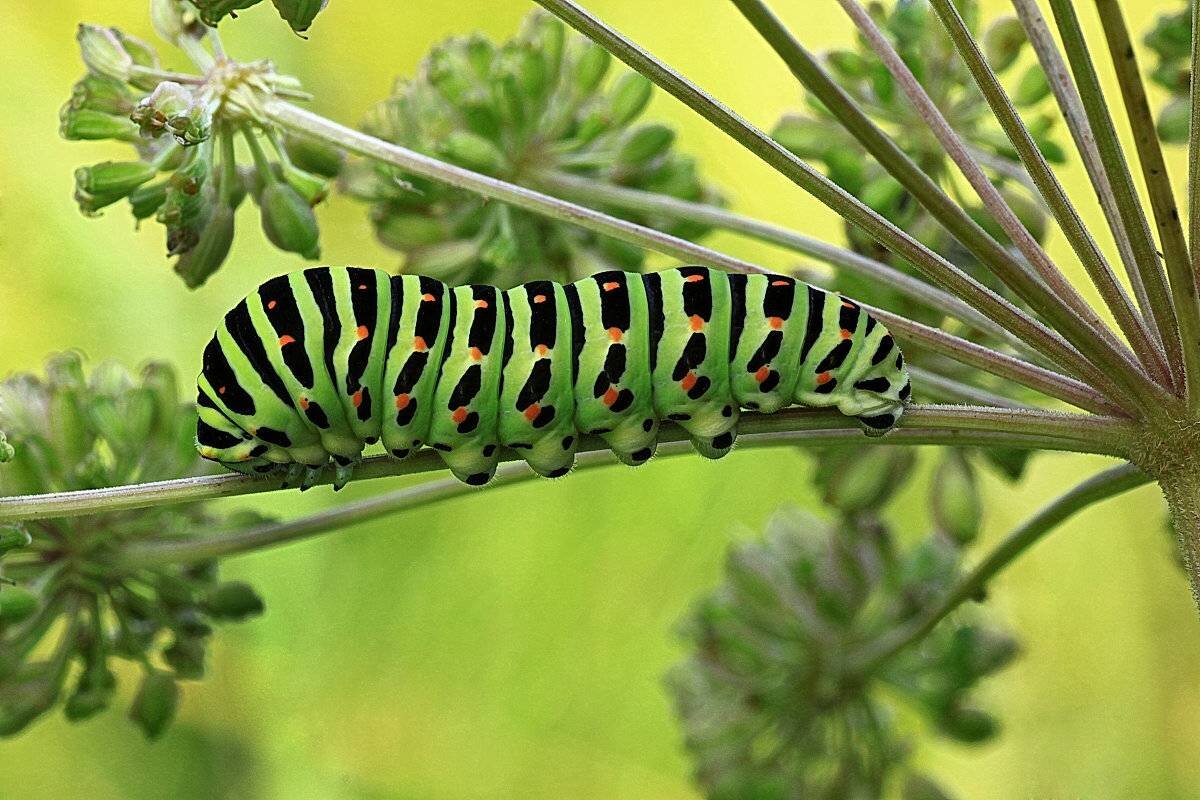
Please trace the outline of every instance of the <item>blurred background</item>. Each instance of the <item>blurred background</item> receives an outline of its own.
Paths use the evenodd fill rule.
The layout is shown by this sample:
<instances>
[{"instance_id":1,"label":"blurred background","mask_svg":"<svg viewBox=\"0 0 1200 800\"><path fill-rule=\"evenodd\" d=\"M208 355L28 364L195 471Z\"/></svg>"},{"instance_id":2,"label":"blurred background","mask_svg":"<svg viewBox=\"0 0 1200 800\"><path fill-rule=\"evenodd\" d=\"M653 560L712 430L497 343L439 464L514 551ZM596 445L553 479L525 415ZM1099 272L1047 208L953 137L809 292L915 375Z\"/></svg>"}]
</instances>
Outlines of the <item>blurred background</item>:
<instances>
[{"instance_id":1,"label":"blurred background","mask_svg":"<svg viewBox=\"0 0 1200 800\"><path fill-rule=\"evenodd\" d=\"M252 580L267 600L266 616L218 634L208 680L186 687L179 721L161 742L148 745L118 710L76 727L54 714L17 739L0 743L0 798L389 798L696 798L662 675L682 654L673 629L693 597L717 583L728 542L753 535L780 504L818 508L803 454L779 450L735 453L717 464L687 457L474 493L463 499L228 562L224 574ZM983 697L1006 723L1002 737L981 749L924 743L918 762L964 797L1200 798L1200 622L1163 530L1164 507L1155 488L1144 488L1080 515L1014 565L993 586L994 608L1024 642L1023 658L985 686ZM71 199L73 168L122 154L115 144L65 142L57 136L57 111L82 71L73 36L78 21L107 24L153 40L143 0L59 0L52 5L0 0L0 372L38 370L46 354L68 347L133 367L151 358L172 362L185 377L197 373L201 347L222 313L263 278L304 265L252 233L238 237L230 263L200 290L190 294L167 266L157 225L135 233L123 205L87 221ZM235 58L271 57L315 94L315 110L351 125L444 36L478 30L503 40L534 5L526 0L333 0L303 42L263 3L221 29ZM800 103L799 87L727 2L591 0L586 5L763 128ZM657 97L647 116L679 126L681 150L693 153L739 211L840 241L843 229L834 216L669 98ZM1017 489L988 477L984 548L1063 489L1105 465L1099 458L1044 454ZM398 256L376 243L362 205L337 195L320 209L324 261L393 268ZM779 0L772 5L814 51L850 42L850 27L833 1ZM290 517L335 502L327 489L224 501ZM920 535L927 527L923 474L893 511L898 527ZM794 263L783 253L718 233L706 243L777 269ZM1124 3L1132 30L1142 32L1176 0ZM400 485L400 479L351 485L337 500L367 496ZM1091 196L1077 161L1062 173L1077 199ZM1059 235L1050 250L1073 276L1084 277ZM1170 149L1178 189L1186 172L1180 148ZM1080 11L1095 42L1102 42L1089 5ZM987 16L1010 10L1002 0L986 0ZM1099 211L1085 201L1087 220L1102 225ZM164 47L169 66L184 67L183 58ZM248 203L241 224L258 227Z\"/></svg>"}]
</instances>

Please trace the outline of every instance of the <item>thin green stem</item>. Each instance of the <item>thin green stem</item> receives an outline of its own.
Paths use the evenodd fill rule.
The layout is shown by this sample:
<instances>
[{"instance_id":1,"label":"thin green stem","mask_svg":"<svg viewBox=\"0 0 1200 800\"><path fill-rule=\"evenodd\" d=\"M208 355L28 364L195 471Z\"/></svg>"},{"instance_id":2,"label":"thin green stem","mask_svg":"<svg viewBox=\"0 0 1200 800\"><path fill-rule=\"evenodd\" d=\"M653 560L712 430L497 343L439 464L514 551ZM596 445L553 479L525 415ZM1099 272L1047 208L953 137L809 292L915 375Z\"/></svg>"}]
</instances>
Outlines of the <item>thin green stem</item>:
<instances>
[{"instance_id":1,"label":"thin green stem","mask_svg":"<svg viewBox=\"0 0 1200 800\"><path fill-rule=\"evenodd\" d=\"M594 182L581 177L558 172L540 171L529 175L530 183L564 198L616 206L628 210L693 221L735 232L818 259L839 269L880 282L892 289L964 323L975 330L1009 340L1022 348L1026 344L959 298L883 263L857 253L783 227L734 213L723 208L679 199L658 193Z\"/></svg>"},{"instance_id":2,"label":"thin green stem","mask_svg":"<svg viewBox=\"0 0 1200 800\"><path fill-rule=\"evenodd\" d=\"M1159 269L1157 250L1118 137L1117 132L1071 0L1049 0L1092 130L1095 134L1102 161L1111 182L1124 227L1131 241L1144 278ZM1171 299L1180 331L1189 403L1195 399L1192 384L1200 379L1200 316L1190 264L1181 263L1178 259L1167 258L1166 263ZM1165 314L1158 313L1160 325Z\"/></svg>"},{"instance_id":3,"label":"thin green stem","mask_svg":"<svg viewBox=\"0 0 1200 800\"><path fill-rule=\"evenodd\" d=\"M944 376L936 372L913 365L910 360L908 370L919 395L943 402L962 403L1003 408L1026 408L1030 407L1009 398Z\"/></svg>"},{"instance_id":4,"label":"thin green stem","mask_svg":"<svg viewBox=\"0 0 1200 800\"><path fill-rule=\"evenodd\" d=\"M1126 463L1097 474L1060 496L1011 533L941 600L915 619L910 625L896 629L891 635L878 640L850 659L851 668L859 674L869 675L898 653L920 640L935 628L938 623L966 601L980 596L995 576L1064 521L1086 507L1152 481L1151 477Z\"/></svg>"},{"instance_id":5,"label":"thin green stem","mask_svg":"<svg viewBox=\"0 0 1200 800\"><path fill-rule=\"evenodd\" d=\"M1034 303L1034 308L1051 320L1066 338L1097 365L1105 369L1148 413L1153 413L1157 404L1169 398L1165 390L1148 382L1143 366L1124 344L1120 343L1021 222L979 165L968 153L960 136L952 127L872 18L857 0L837 0L887 68L914 107L998 224L1029 262L1056 301L1043 307Z\"/></svg>"},{"instance_id":6,"label":"thin green stem","mask_svg":"<svg viewBox=\"0 0 1200 800\"><path fill-rule=\"evenodd\" d=\"M815 444L914 444L1003 445L1123 456L1126 441L1137 431L1126 419L1035 410L1016 410L963 406L913 406L907 408L899 428L882 437L866 438L859 422L833 411L796 408L769 415L746 412L739 425L739 447L746 448ZM99 489L0 498L0 522L43 519L113 512L279 490L279 480L243 475L220 475L188 478ZM364 459L355 471L355 478L362 480L443 470L444 464L437 452L426 449L401 462L383 455ZM664 444L688 440L686 432L669 422L663 426L658 440ZM580 440L579 453L608 449L601 438L587 435ZM502 461L517 460L520 455L506 451L501 454ZM318 483L332 483L333 474L326 474Z\"/></svg>"},{"instance_id":7,"label":"thin green stem","mask_svg":"<svg viewBox=\"0 0 1200 800\"><path fill-rule=\"evenodd\" d=\"M1163 346L1176 383L1182 385L1183 359L1176 320L1164 272L1157 260L1144 264L1139 263L1128 232L1123 224L1120 210L1082 100L1047 22L1036 0L1011 0L1045 74L1074 141L1123 262L1126 274L1144 318ZM1151 268L1144 276L1141 270L1143 266Z\"/></svg>"},{"instance_id":8,"label":"thin green stem","mask_svg":"<svg viewBox=\"0 0 1200 800\"><path fill-rule=\"evenodd\" d=\"M1119 3L1109 0L1095 0L1124 102L1127 117L1133 133L1142 173L1158 230L1161 247L1172 282L1183 281L1182 293L1188 296L1195 315L1198 311L1196 282L1191 270L1191 260L1173 190L1147 97L1145 84L1140 73L1135 49ZM1194 409L1200 409L1200 374L1189 370L1187 377L1187 393ZM1200 340L1193 339L1184 346L1193 350L1200 348Z\"/></svg>"},{"instance_id":9,"label":"thin green stem","mask_svg":"<svg viewBox=\"0 0 1200 800\"><path fill-rule=\"evenodd\" d=\"M1195 0L1191 0L1192 24L1191 52L1190 95L1190 116L1188 158L1188 225L1189 243L1191 250L1191 269L1193 285L1200 284L1200 77L1200 38L1195 34L1200 24L1200 4Z\"/></svg>"},{"instance_id":10,"label":"thin green stem","mask_svg":"<svg viewBox=\"0 0 1200 800\"><path fill-rule=\"evenodd\" d=\"M656 83L776 170L896 254L908 260L934 282L972 304L988 316L1015 333L1069 373L1082 378L1118 402L1127 402L1127 395L1110 376L1089 361L1057 332L1050 330L864 205L783 147L669 67L603 23L570 0L536 0L542 6L585 35L600 44L632 68ZM1041 305L1054 308L1067 327L1084 325L1038 280L1021 282L1019 275L1010 277L1022 285L1022 294L1046 300Z\"/></svg>"},{"instance_id":11,"label":"thin green stem","mask_svg":"<svg viewBox=\"0 0 1200 800\"><path fill-rule=\"evenodd\" d=\"M1172 387L1171 377L1163 352L1122 286L1052 170L995 74L991 69L954 4L949 0L932 0L933 5L963 61L971 72L977 84L1052 214L1141 362L1163 386Z\"/></svg>"}]
</instances>

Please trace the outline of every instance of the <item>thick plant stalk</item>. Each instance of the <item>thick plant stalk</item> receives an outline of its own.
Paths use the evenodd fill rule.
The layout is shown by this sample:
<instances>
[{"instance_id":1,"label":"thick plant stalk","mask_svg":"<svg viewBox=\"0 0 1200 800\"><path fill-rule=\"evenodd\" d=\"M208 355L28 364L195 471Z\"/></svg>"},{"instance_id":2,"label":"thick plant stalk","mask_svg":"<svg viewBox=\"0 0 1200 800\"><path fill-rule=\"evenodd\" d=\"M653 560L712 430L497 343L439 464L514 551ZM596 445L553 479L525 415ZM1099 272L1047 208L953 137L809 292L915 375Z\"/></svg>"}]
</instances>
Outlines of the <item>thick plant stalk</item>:
<instances>
[{"instance_id":1,"label":"thick plant stalk","mask_svg":"<svg viewBox=\"0 0 1200 800\"><path fill-rule=\"evenodd\" d=\"M935 282L973 304L1003 325L1013 325L1012 330L1069 373L1101 389L1106 396L1124 405L1134 402L1142 411L1152 413L1170 398L1162 388L1129 372L1134 366L1121 359L1100 358L1095 364L1066 344L1061 335L1030 323L1028 316L862 204L803 161L669 67L594 17L571 0L536 0L544 7L660 86L851 223L858 226L898 256L905 258ZM1087 323L1073 314L1044 284L1023 273L999 276L1015 288L1036 309L1091 350L1108 350Z\"/></svg>"},{"instance_id":2,"label":"thick plant stalk","mask_svg":"<svg viewBox=\"0 0 1200 800\"><path fill-rule=\"evenodd\" d=\"M1127 419L1036 410L1013 410L964 406L913 406L906 411L900 427L875 441L885 445L942 444L1025 447L1120 456L1134 429ZM280 490L279 480L232 474L180 479L101 489L22 496L0 497L0 522L22 521L119 511ZM739 424L738 448L810 445L854 444L866 441L859 422L835 412L796 408L770 415L747 413ZM365 459L355 470L356 481L444 470L444 463L436 452L429 450L417 453L402 463L383 455ZM679 427L665 423L659 437L660 446L690 439ZM579 453L609 450L600 437L586 436L580 439ZM503 461L517 460L519 456L509 452L502 454ZM316 484L332 483L333 475L328 474ZM676 452L668 446L663 453Z\"/></svg>"},{"instance_id":3,"label":"thick plant stalk","mask_svg":"<svg viewBox=\"0 0 1200 800\"><path fill-rule=\"evenodd\" d=\"M1171 388L1172 381L1164 353L1123 288L1056 177L995 74L988 65L982 53L956 8L950 0L931 0L956 48L1036 186L1038 191L1088 273L1102 298L1142 363L1161 384Z\"/></svg>"},{"instance_id":4,"label":"thick plant stalk","mask_svg":"<svg viewBox=\"0 0 1200 800\"><path fill-rule=\"evenodd\" d=\"M1147 325L1162 344L1175 380L1182 386L1183 359L1177 323L1165 275L1157 259L1146 262L1139 261L1126 228L1081 98L1036 0L1011 0L1044 72L1071 134L1124 265L1126 274Z\"/></svg>"},{"instance_id":5,"label":"thick plant stalk","mask_svg":"<svg viewBox=\"0 0 1200 800\"><path fill-rule=\"evenodd\" d=\"M1046 286L1072 312L1064 319L1052 318L1071 342L1096 363L1108 365L1126 390L1136 396L1147 397L1143 368L1132 353L1115 339L1112 333L1019 220L987 176L966 150L961 138L953 129L870 16L857 0L837 0L881 59L925 122L1000 226L1027 259Z\"/></svg>"},{"instance_id":6,"label":"thick plant stalk","mask_svg":"<svg viewBox=\"0 0 1200 800\"><path fill-rule=\"evenodd\" d=\"M1071 0L1049 0L1077 84L1107 173L1112 184L1125 228L1133 244L1143 275L1158 267L1150 265L1158 259L1157 251L1110 113ZM1200 381L1200 307L1197 303L1195 283L1190 264L1170 257L1165 259L1171 297L1180 331L1189 404L1196 402L1197 386Z\"/></svg>"}]
</instances>

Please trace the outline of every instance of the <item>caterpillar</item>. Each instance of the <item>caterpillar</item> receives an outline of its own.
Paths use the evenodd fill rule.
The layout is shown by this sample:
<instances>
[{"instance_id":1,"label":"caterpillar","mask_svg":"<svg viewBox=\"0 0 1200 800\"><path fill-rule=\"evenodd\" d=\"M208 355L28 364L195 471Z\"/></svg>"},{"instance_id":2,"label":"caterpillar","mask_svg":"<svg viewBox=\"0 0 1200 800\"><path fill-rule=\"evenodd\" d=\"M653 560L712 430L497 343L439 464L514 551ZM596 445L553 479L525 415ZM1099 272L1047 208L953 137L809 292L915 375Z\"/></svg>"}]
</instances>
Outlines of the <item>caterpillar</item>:
<instances>
[{"instance_id":1,"label":"caterpillar","mask_svg":"<svg viewBox=\"0 0 1200 800\"><path fill-rule=\"evenodd\" d=\"M401 460L426 444L439 452L450 472L467 484L482 485L493 477L502 446L516 452L543 477L559 477L571 469L580 432L600 435L621 462L637 466L653 456L662 420L680 424L701 456L718 459L733 448L741 409L770 413L792 405L832 407L861 421L868 433L883 434L897 423L911 392L903 356L887 329L853 302L785 276L730 274L697 266L644 274L606 271L567 285L542 280L504 290L488 285L448 286L431 278L356 267L318 267L270 278L229 311L203 352L198 388L197 448L201 456L243 473L284 473L286 485L311 486L331 459L336 464L335 490L347 483L365 445L381 442L388 453Z\"/></svg>"}]
</instances>

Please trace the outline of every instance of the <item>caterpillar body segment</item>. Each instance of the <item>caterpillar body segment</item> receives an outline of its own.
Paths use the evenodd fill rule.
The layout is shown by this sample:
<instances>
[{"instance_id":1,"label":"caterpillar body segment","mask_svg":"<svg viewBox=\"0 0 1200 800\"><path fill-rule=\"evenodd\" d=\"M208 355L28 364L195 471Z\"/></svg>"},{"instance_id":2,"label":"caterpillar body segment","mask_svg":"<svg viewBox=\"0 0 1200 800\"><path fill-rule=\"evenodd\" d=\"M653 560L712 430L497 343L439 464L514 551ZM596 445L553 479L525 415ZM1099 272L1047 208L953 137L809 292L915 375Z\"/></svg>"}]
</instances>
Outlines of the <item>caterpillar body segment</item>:
<instances>
[{"instance_id":1,"label":"caterpillar body segment","mask_svg":"<svg viewBox=\"0 0 1200 800\"><path fill-rule=\"evenodd\" d=\"M556 478L571 470L580 433L600 435L622 462L638 465L653 456L662 420L680 424L700 454L717 459L733 448L742 409L771 413L792 405L832 407L861 421L869 434L885 432L897 423L911 392L902 354L885 327L847 299L780 275L737 275L692 266L645 275L606 271L568 285L539 280L504 291L484 284L450 288L432 278L369 269L320 267L271 278L229 312L205 349L198 384L197 447L201 455L242 473L285 473L287 481L311 485L331 458L338 467L335 488L347 482L364 446L380 441L389 454L402 460L424 445L436 449L456 477L475 486L491 480L503 446L522 456L538 474Z\"/></svg>"}]
</instances>

